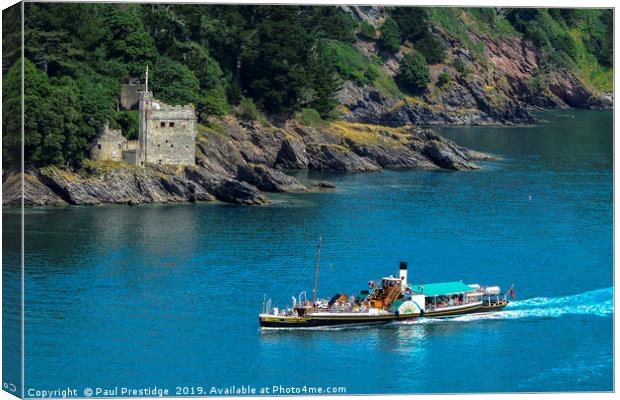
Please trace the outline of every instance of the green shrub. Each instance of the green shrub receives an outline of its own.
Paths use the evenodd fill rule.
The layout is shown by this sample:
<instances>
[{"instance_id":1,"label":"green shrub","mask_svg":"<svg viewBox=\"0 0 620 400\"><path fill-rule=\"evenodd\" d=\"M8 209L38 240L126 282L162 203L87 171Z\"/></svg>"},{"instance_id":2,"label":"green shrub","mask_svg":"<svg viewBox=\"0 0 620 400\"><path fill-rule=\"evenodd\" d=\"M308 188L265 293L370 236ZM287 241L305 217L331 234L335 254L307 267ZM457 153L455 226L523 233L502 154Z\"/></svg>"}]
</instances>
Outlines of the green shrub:
<instances>
[{"instance_id":1,"label":"green shrub","mask_svg":"<svg viewBox=\"0 0 620 400\"><path fill-rule=\"evenodd\" d=\"M365 78L370 82L371 82L378 78L381 72L378 66L374 64L369 64L364 74Z\"/></svg>"},{"instance_id":2,"label":"green shrub","mask_svg":"<svg viewBox=\"0 0 620 400\"><path fill-rule=\"evenodd\" d=\"M528 25L525 31L525 37L533 42L536 46L541 47L545 47L550 45L549 40L547 34L541 27L534 25Z\"/></svg>"},{"instance_id":3,"label":"green shrub","mask_svg":"<svg viewBox=\"0 0 620 400\"><path fill-rule=\"evenodd\" d=\"M309 108L303 108L299 113L299 120L302 125L318 127L316 126L322 126L324 123L319 113L315 109Z\"/></svg>"},{"instance_id":4,"label":"green shrub","mask_svg":"<svg viewBox=\"0 0 620 400\"><path fill-rule=\"evenodd\" d=\"M490 27L494 27L497 20L497 14L495 9L491 7L478 7L476 8L468 8L467 11L476 19L490 26Z\"/></svg>"},{"instance_id":5,"label":"green shrub","mask_svg":"<svg viewBox=\"0 0 620 400\"><path fill-rule=\"evenodd\" d=\"M115 113L114 117L110 123L110 127L114 129L121 129L122 134L129 140L133 140L138 138L138 111L134 110L129 111L119 111Z\"/></svg>"},{"instance_id":6,"label":"green shrub","mask_svg":"<svg viewBox=\"0 0 620 400\"><path fill-rule=\"evenodd\" d=\"M345 80L350 80L362 84L369 84L376 76L376 69L373 70L373 63L363 55L354 47L348 44L342 42L331 40L326 40L323 44L324 54L327 62L333 64L340 77Z\"/></svg>"},{"instance_id":7,"label":"green shrub","mask_svg":"<svg viewBox=\"0 0 620 400\"><path fill-rule=\"evenodd\" d=\"M359 26L359 35L364 38L368 39L372 39L371 40L376 38L376 31L375 27L365 20L361 21L361 22Z\"/></svg>"},{"instance_id":8,"label":"green shrub","mask_svg":"<svg viewBox=\"0 0 620 400\"><path fill-rule=\"evenodd\" d=\"M380 29L381 33L381 37L379 43L382 48L392 53L399 52L401 40L399 27L395 20L390 17L387 17Z\"/></svg>"},{"instance_id":9,"label":"green shrub","mask_svg":"<svg viewBox=\"0 0 620 400\"><path fill-rule=\"evenodd\" d=\"M413 94L419 94L425 91L427 86L430 82L430 73L424 55L414 50L404 55L401 61L399 71L397 75L397 80L402 87Z\"/></svg>"},{"instance_id":10,"label":"green shrub","mask_svg":"<svg viewBox=\"0 0 620 400\"><path fill-rule=\"evenodd\" d=\"M448 73L447 72L443 72L438 75L436 86L440 87L444 87L448 85L452 80L452 76Z\"/></svg>"},{"instance_id":11,"label":"green shrub","mask_svg":"<svg viewBox=\"0 0 620 400\"><path fill-rule=\"evenodd\" d=\"M577 52L576 43L572 36L568 33L563 33L556 36L553 42L553 46L556 50L560 51L564 51L568 56L574 60L576 58Z\"/></svg>"},{"instance_id":12,"label":"green shrub","mask_svg":"<svg viewBox=\"0 0 620 400\"><path fill-rule=\"evenodd\" d=\"M414 47L421 53L425 56L426 61L430 64L435 64L442 63L446 56L446 46L440 38L436 35L429 32L421 37L416 41L414 43Z\"/></svg>"},{"instance_id":13,"label":"green shrub","mask_svg":"<svg viewBox=\"0 0 620 400\"><path fill-rule=\"evenodd\" d=\"M238 110L239 115L242 119L250 121L256 121L259 117L259 112L256 106L251 98L245 97L241 99Z\"/></svg>"},{"instance_id":14,"label":"green shrub","mask_svg":"<svg viewBox=\"0 0 620 400\"><path fill-rule=\"evenodd\" d=\"M429 64L434 64L441 63L446 55L446 47L442 40L435 34L431 32L431 9L426 7L398 7L391 11L392 16L397 24L400 33L400 37L404 40L410 41L415 49L422 53ZM453 26L455 20L451 20Z\"/></svg>"},{"instance_id":15,"label":"green shrub","mask_svg":"<svg viewBox=\"0 0 620 400\"><path fill-rule=\"evenodd\" d=\"M468 72L469 72L465 64L460 57L455 57L453 61L453 65L456 70L460 75L464 77L467 76Z\"/></svg>"}]
</instances>

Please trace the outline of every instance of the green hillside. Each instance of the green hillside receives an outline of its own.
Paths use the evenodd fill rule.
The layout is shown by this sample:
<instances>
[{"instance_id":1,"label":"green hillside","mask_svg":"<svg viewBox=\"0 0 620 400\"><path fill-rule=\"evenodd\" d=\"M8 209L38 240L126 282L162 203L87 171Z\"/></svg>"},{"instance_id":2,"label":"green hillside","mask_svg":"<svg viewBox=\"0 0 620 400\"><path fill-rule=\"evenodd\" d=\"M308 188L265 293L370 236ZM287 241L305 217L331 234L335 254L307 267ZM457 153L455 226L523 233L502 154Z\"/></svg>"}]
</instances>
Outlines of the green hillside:
<instances>
[{"instance_id":1,"label":"green hillside","mask_svg":"<svg viewBox=\"0 0 620 400\"><path fill-rule=\"evenodd\" d=\"M147 64L152 72L152 89L158 98L173 104L195 103L200 123L211 117L235 112L256 117L259 112L269 116L290 116L304 109L315 109L323 119L338 118L335 95L345 80L376 87L381 93L394 96L417 95L429 85L428 64L443 63L447 48L432 27L439 27L479 57L484 57L484 48L469 37L471 31L499 35L520 35L533 42L544 55L544 69L569 68L597 89L610 90L612 83L612 10L524 9L388 8L376 27L334 7L284 6L235 6L136 4L83 4L25 3L25 22L25 149L27 163L35 165L80 166L99 127L107 121L113 126L120 126L128 137L135 136L135 112L119 110L117 104L119 85L132 77L142 76ZM5 166L15 162L19 153L19 103L5 96L4 143ZM19 92L20 71L19 52L5 44L3 64L5 93ZM381 67L385 58L400 50L402 45L414 50L401 61L401 72L393 80ZM375 43L379 52L370 55L360 52L358 41ZM9 39L13 33L10 24L6 24L2 35ZM16 10L5 11L5 20Z\"/></svg>"}]
</instances>

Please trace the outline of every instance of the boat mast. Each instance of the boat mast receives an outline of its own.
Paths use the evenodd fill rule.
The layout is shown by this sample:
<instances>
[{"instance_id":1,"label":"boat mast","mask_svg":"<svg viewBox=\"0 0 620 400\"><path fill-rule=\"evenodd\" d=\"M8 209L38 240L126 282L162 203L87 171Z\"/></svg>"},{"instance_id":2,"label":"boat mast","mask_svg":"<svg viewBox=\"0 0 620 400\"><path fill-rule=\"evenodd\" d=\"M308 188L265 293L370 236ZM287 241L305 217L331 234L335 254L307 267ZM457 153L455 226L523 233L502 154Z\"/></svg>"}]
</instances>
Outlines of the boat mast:
<instances>
[{"instance_id":1,"label":"boat mast","mask_svg":"<svg viewBox=\"0 0 620 400\"><path fill-rule=\"evenodd\" d=\"M317 250L317 259L315 271L315 278L313 294L313 307L316 303L317 295L318 275L320 258L321 237L319 237L318 245Z\"/></svg>"}]
</instances>

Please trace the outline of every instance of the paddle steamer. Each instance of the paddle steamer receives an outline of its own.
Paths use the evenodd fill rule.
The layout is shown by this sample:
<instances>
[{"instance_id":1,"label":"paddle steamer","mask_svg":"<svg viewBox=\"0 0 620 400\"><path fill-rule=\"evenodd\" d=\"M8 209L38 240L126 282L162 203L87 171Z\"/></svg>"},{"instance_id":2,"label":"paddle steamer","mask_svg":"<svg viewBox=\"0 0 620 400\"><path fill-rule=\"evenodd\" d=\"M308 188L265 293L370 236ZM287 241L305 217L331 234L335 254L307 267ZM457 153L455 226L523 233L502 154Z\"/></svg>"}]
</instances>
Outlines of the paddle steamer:
<instances>
[{"instance_id":1,"label":"paddle steamer","mask_svg":"<svg viewBox=\"0 0 620 400\"><path fill-rule=\"evenodd\" d=\"M292 297L292 305L285 308L272 307L271 300L265 300L259 318L261 328L307 328L339 326L382 324L419 318L446 318L468 314L498 312L508 305L508 296L514 297L513 287L506 293L501 293L500 287L496 286L483 287L478 284L465 284L461 281L424 284L408 283L407 262L400 262L399 277L384 277L379 281L369 281L367 289L360 291L359 295L336 294L329 298L317 298L318 272L320 256L320 241L319 243L312 302L307 298L306 292L302 292L296 297Z\"/></svg>"}]
</instances>

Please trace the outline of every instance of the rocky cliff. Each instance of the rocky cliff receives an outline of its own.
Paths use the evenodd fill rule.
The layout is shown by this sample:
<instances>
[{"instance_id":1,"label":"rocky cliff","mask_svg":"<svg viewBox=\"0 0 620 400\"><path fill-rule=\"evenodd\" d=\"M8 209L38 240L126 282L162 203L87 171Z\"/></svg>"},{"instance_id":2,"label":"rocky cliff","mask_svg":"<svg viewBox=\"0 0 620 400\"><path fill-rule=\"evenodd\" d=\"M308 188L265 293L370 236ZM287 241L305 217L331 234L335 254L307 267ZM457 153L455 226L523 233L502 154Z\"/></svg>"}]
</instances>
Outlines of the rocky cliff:
<instances>
[{"instance_id":1,"label":"rocky cliff","mask_svg":"<svg viewBox=\"0 0 620 400\"><path fill-rule=\"evenodd\" d=\"M231 117L211 123L211 127L200 126L196 144L197 154L197 166L159 166L137 167L118 162L91 162L89 166L79 171L69 171L52 167L28 170L24 175L24 202L27 206L66 205L133 204L196 201L218 201L249 205L266 204L271 200L262 192L287 192L330 189L330 183L316 182L308 187L285 173L282 169L307 169L331 171L360 172L380 171L385 168L472 170L477 168L476 160L488 159L492 156L464 148L428 130L410 126L395 128L341 121L320 124L314 127L306 126L294 121L288 121L281 126L241 121ZM17 205L21 204L21 174L6 172L3 177L3 205Z\"/></svg>"},{"instance_id":2,"label":"rocky cliff","mask_svg":"<svg viewBox=\"0 0 620 400\"><path fill-rule=\"evenodd\" d=\"M347 81L338 95L342 118L349 121L375 123L396 126L405 124L430 125L495 125L528 124L535 121L529 111L533 108L565 108L569 107L610 109L614 104L611 95L596 90L566 68L546 72L544 78L546 84L544 88L534 91L532 87L541 70L543 56L539 50L529 42L518 36L496 36L471 29L466 32L468 45L436 24L432 29L445 44L448 51L443 63L430 66L431 83L425 93L417 97L382 90L374 85L361 85ZM399 60L411 49L404 44L395 56L382 51L376 40L358 39L355 45L358 50L368 58L379 56L384 61L380 68L391 78L398 73ZM386 15L384 8L377 6L346 6L342 8L355 17L379 28ZM451 79L447 84L439 84L438 75L446 73ZM463 63L460 72L454 67L456 58ZM468 26L467 21L460 21L461 26ZM473 47L480 51L471 51Z\"/></svg>"}]
</instances>

